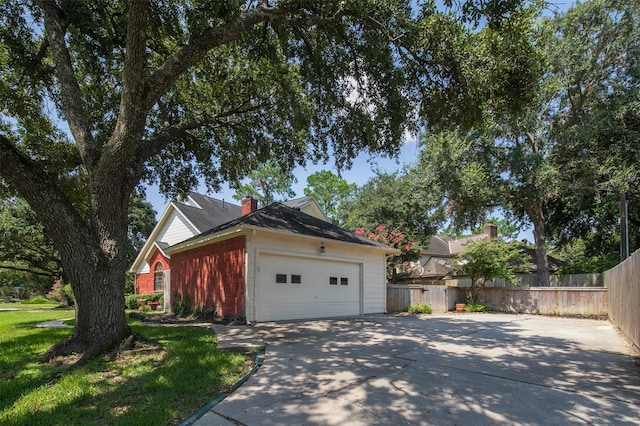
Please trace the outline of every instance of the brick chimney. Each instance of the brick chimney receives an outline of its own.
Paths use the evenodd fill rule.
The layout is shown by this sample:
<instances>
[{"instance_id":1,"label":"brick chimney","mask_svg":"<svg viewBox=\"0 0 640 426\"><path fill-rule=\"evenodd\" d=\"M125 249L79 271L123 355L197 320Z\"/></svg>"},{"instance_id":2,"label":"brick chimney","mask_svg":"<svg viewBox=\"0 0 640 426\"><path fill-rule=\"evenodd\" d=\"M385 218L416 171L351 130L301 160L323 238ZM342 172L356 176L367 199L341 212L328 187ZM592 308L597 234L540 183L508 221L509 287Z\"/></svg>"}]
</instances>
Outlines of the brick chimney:
<instances>
[{"instance_id":1,"label":"brick chimney","mask_svg":"<svg viewBox=\"0 0 640 426\"><path fill-rule=\"evenodd\" d=\"M484 234L485 233L489 238L493 239L497 238L498 235L497 230L497 225L490 223L485 226Z\"/></svg>"},{"instance_id":2,"label":"brick chimney","mask_svg":"<svg viewBox=\"0 0 640 426\"><path fill-rule=\"evenodd\" d=\"M257 209L258 201L251 196L245 196L241 201L241 205L242 211L241 209L242 216L244 216L256 211Z\"/></svg>"}]
</instances>

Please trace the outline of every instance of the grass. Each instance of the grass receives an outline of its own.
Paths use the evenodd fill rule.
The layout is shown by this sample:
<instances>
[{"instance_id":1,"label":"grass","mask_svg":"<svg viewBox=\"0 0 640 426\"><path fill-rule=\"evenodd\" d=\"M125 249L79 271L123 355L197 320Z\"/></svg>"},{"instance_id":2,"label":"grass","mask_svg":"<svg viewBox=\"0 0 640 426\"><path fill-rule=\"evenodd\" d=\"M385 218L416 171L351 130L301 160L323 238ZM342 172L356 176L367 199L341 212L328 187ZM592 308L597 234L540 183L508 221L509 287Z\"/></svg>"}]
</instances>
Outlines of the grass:
<instances>
[{"instance_id":1,"label":"grass","mask_svg":"<svg viewBox=\"0 0 640 426\"><path fill-rule=\"evenodd\" d=\"M25 301L5 303L0 301L0 309L11 309L26 310L49 309L53 309L58 307L59 303L55 301L48 301L40 303L33 303L25 300Z\"/></svg>"},{"instance_id":2,"label":"grass","mask_svg":"<svg viewBox=\"0 0 640 426\"><path fill-rule=\"evenodd\" d=\"M42 363L42 356L49 347L71 333L72 329L46 329L34 327L39 322L73 317L73 310L0 311L0 424L24 425L119 425L178 424L242 377L251 367L255 354L223 351L217 349L215 339L209 329L200 327L173 327L147 326L135 321L130 322L134 330L161 344L163 350L139 351L114 361L100 358L74 370L60 362Z\"/></svg>"}]
</instances>

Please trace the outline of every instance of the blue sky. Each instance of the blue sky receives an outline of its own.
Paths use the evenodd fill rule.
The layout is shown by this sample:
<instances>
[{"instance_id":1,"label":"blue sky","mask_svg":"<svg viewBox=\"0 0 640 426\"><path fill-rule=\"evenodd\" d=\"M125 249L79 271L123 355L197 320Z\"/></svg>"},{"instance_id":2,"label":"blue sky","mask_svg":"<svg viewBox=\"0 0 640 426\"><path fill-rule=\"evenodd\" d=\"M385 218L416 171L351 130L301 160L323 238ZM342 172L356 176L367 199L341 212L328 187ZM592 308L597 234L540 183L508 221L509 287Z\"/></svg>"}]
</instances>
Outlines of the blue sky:
<instances>
[{"instance_id":1,"label":"blue sky","mask_svg":"<svg viewBox=\"0 0 640 426\"><path fill-rule=\"evenodd\" d=\"M397 160L386 157L361 154L354 160L351 169L342 171L340 176L348 182L361 186L374 176L374 172L376 168L383 171L392 172L400 169L403 165L414 162L419 152L418 144L416 139L411 139L404 142ZM304 190L307 177L314 172L322 170L330 170L337 174L339 173L332 162L325 164L320 163L316 165L310 163L304 168L299 166L293 171L298 181L292 188L298 197L304 196ZM158 218L169 203L159 191L158 186L148 186L147 191L147 199L155 208ZM236 192L225 185L216 193L208 193L206 186L202 185L194 191L214 198L221 199L237 204L239 203L232 198Z\"/></svg>"}]
</instances>

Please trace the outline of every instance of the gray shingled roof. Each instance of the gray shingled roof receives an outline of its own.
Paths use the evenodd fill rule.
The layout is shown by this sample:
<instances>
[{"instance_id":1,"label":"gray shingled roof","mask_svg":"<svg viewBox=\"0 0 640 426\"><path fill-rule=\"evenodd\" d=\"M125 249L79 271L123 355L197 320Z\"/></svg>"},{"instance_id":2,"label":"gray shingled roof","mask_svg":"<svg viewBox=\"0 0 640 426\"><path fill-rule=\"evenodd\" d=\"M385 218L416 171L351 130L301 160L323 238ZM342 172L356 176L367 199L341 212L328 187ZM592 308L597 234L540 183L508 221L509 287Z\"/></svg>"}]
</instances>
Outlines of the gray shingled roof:
<instances>
[{"instance_id":1,"label":"gray shingled roof","mask_svg":"<svg viewBox=\"0 0 640 426\"><path fill-rule=\"evenodd\" d=\"M298 198L286 201L282 203L289 207L293 208L300 209L305 205L314 200L313 197L309 196L305 196L305 197Z\"/></svg>"},{"instance_id":2,"label":"gray shingled roof","mask_svg":"<svg viewBox=\"0 0 640 426\"><path fill-rule=\"evenodd\" d=\"M281 203L274 203L250 214L237 218L219 226L215 227L179 244L181 245L186 242L196 240L208 235L212 235L230 228L241 225L248 225L276 231L280 231L338 241L358 244L367 246L390 248L387 246L357 235L352 232L302 212L298 208L293 208Z\"/></svg>"},{"instance_id":3,"label":"gray shingled roof","mask_svg":"<svg viewBox=\"0 0 640 426\"><path fill-rule=\"evenodd\" d=\"M231 204L229 202L212 198L192 192L189 195L201 208L191 206L178 202L174 203L176 208L201 232L228 222L241 216L241 207L237 205Z\"/></svg>"}]
</instances>

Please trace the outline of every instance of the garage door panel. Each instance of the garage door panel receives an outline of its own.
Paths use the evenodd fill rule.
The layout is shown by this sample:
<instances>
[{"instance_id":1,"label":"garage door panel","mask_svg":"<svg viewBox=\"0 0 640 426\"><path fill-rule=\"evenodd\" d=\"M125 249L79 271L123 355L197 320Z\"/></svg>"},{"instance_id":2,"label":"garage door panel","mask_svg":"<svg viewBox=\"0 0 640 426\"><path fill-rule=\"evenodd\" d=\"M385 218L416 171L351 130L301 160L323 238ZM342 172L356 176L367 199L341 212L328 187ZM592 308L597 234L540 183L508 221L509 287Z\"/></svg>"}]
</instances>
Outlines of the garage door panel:
<instances>
[{"instance_id":1,"label":"garage door panel","mask_svg":"<svg viewBox=\"0 0 640 426\"><path fill-rule=\"evenodd\" d=\"M262 254L259 258L259 267L256 284L256 312L258 321L330 317L335 316L356 315L360 314L360 268L358 264L269 254Z\"/></svg>"}]
</instances>

